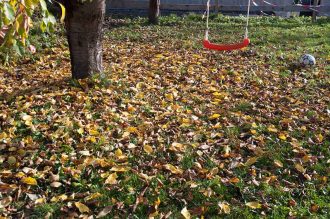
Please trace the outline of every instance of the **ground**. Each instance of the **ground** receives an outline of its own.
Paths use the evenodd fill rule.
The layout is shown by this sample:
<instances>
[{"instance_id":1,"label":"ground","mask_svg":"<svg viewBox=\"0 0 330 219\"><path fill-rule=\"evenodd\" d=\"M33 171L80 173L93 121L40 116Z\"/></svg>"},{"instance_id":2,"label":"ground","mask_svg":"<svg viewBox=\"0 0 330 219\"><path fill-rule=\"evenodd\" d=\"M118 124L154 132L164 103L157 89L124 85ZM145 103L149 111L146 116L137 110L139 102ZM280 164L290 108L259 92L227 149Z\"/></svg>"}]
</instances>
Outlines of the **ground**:
<instances>
[{"instance_id":1,"label":"ground","mask_svg":"<svg viewBox=\"0 0 330 219\"><path fill-rule=\"evenodd\" d=\"M171 16L161 18L160 26L148 26L143 18L108 20L105 26L104 59L106 78L93 77L95 87L88 88L86 81L75 81L70 79L69 53L61 29L56 34L44 35L34 31L32 42L37 48L37 54L11 59L8 65L0 66L0 192L0 215L14 218L73 217L93 215L108 218L118 217L147 218L181 218L236 218L240 216L246 218L329 218L330 212L329 176L330 150L329 118L330 108L330 41L330 19L321 19L313 25L308 18L283 19L272 17L252 17L250 32L252 45L244 51L224 52L207 51L201 47L205 22L197 15L190 15L182 18ZM225 39L231 42L239 40L243 30L244 18L212 17L211 39L218 42ZM316 56L317 64L314 68L301 68L295 63L304 52Z\"/></svg>"}]
</instances>

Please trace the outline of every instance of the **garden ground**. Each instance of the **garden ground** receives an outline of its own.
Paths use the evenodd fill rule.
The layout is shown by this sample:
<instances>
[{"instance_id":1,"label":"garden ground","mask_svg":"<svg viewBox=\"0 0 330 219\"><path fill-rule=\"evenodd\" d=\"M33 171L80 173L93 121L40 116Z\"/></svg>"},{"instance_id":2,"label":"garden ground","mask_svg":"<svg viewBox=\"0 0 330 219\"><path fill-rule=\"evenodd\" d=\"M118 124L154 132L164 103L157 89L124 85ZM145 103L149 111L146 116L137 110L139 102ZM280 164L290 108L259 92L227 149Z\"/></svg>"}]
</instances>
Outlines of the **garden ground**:
<instances>
[{"instance_id":1,"label":"garden ground","mask_svg":"<svg viewBox=\"0 0 330 219\"><path fill-rule=\"evenodd\" d=\"M330 214L329 174L330 150L329 118L330 108L330 20L321 18L315 25L306 18L285 19L272 17L252 17L250 32L252 45L245 50L230 52L216 52L204 50L201 46L205 22L197 15L161 17L159 26L148 26L144 18L108 19L104 38L104 60L106 78L93 78L94 86L90 88L88 80L75 81L70 79L69 55L63 32L58 30L56 34L44 35L34 29L32 42L37 48L37 54L9 59L9 64L0 68L0 192L0 212L3 216L35 218L46 217L73 217L95 215L108 217L157 218L199 217L256 218L264 217L277 218L300 218L305 217L328 218ZM212 16L212 40L224 39L233 42L243 30L244 19L239 17ZM296 63L300 55L310 53L316 56L317 66L309 69L300 68Z\"/></svg>"}]
</instances>

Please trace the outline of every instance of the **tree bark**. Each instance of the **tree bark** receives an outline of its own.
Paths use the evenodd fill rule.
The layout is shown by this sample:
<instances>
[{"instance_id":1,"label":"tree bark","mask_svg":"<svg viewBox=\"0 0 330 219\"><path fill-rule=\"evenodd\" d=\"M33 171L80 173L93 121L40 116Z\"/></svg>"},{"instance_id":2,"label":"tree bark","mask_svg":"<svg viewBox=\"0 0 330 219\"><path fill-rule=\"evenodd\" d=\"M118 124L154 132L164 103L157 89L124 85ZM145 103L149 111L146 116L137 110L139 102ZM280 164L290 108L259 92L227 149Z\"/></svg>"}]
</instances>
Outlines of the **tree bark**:
<instances>
[{"instance_id":1,"label":"tree bark","mask_svg":"<svg viewBox=\"0 0 330 219\"><path fill-rule=\"evenodd\" d=\"M149 23L154 24L158 24L159 10L160 0L149 0Z\"/></svg>"},{"instance_id":2,"label":"tree bark","mask_svg":"<svg viewBox=\"0 0 330 219\"><path fill-rule=\"evenodd\" d=\"M77 79L81 79L89 77L94 74L98 73L102 73L102 28L105 11L105 0L99 0L87 1L81 4L79 0L66 0L61 2L63 2L66 9L66 16L65 21L70 52L71 63L72 77Z\"/></svg>"}]
</instances>

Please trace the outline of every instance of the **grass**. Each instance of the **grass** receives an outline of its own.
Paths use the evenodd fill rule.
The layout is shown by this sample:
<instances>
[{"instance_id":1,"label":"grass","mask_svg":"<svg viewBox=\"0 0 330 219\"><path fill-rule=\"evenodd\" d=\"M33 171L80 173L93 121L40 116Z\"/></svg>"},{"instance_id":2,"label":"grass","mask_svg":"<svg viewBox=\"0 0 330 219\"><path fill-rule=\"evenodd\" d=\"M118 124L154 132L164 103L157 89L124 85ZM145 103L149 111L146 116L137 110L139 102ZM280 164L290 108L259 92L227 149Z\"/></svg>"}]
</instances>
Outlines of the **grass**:
<instances>
[{"instance_id":1,"label":"grass","mask_svg":"<svg viewBox=\"0 0 330 219\"><path fill-rule=\"evenodd\" d=\"M145 18L117 19L112 29L105 29L104 58L106 77L94 78L96 86L87 92L81 90L81 82L67 79L71 75L64 33L60 29L57 34L41 35L34 30L31 41L37 48L39 54L18 59L13 56L8 65L0 67L0 136L1 181L7 185L19 185L24 192L20 197L16 189L0 195L0 200L8 196L13 198L9 208L0 209L0 215L11 216L23 215L32 218L49 216L54 218L84 215L97 215L105 208L111 208L105 218L123 217L146 218L153 215L167 215L171 218L182 218L181 211L186 206L193 218L261 218L328 218L330 213L329 159L330 155L329 126L329 95L330 20L322 17L316 23L311 23L309 18L298 17L287 19L272 17L252 17L250 31L252 45L247 50L222 53L204 50L201 45L205 24L200 15L190 14L184 17L170 16L160 18L160 25L148 26ZM244 17L211 16L211 39L215 42L238 42L244 31ZM316 56L317 64L313 69L303 69L296 66L296 62L303 53L310 53ZM35 178L38 185L26 185L18 178L19 173ZM112 184L104 183L113 172L118 176ZM76 202L85 204L90 209L86 212L76 206ZM24 193L34 194L41 200L39 204ZM8 156L15 156L17 162L13 165L8 164ZM226 213L218 203L226 203L231 210ZM123 171L112 170L117 166L131 167ZM22 113L32 116L31 125ZM247 206L251 202L259 204L255 209ZM51 185L54 181L63 184L57 188ZM174 169L165 168L170 163ZM52 175L59 176L55 181Z\"/></svg>"}]
</instances>

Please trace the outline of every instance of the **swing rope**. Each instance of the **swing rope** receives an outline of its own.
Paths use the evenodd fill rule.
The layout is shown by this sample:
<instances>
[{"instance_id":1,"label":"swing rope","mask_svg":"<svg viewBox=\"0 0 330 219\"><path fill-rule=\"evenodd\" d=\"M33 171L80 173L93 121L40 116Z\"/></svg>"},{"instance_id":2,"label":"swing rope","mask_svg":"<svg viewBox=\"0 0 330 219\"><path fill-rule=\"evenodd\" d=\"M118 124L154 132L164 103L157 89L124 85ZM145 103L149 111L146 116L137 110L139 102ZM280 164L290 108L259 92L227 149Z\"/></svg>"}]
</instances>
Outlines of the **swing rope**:
<instances>
[{"instance_id":1,"label":"swing rope","mask_svg":"<svg viewBox=\"0 0 330 219\"><path fill-rule=\"evenodd\" d=\"M213 50L224 51L235 50L243 48L249 45L250 41L248 37L249 31L248 33L249 21L251 4L251 0L248 1L248 6L246 19L245 32L243 41L239 43L235 44L214 44L209 42L209 25L210 5L210 0L207 1L206 26L205 36L204 39L203 44L205 48Z\"/></svg>"}]
</instances>

